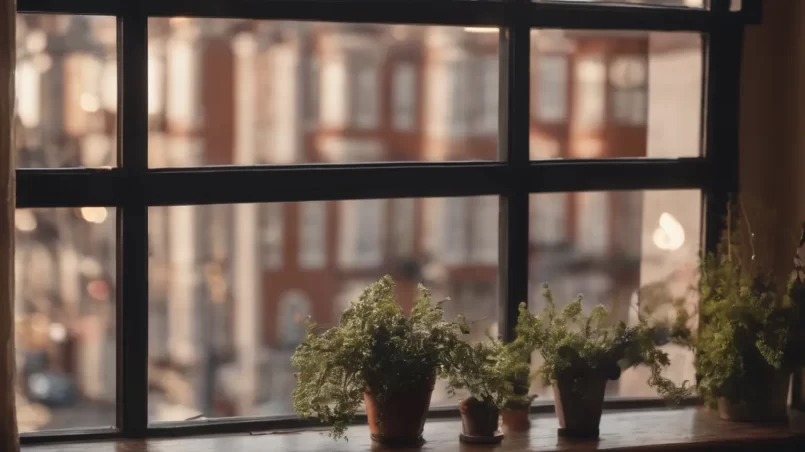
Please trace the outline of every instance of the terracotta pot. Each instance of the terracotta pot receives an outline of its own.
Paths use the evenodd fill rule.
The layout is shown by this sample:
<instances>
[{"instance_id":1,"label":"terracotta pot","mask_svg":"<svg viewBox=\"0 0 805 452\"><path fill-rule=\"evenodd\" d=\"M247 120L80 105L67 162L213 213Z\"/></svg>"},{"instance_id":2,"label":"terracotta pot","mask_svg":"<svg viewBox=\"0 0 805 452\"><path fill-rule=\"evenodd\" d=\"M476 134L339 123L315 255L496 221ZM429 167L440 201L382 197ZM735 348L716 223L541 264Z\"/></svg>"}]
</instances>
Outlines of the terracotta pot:
<instances>
[{"instance_id":1,"label":"terracotta pot","mask_svg":"<svg viewBox=\"0 0 805 452\"><path fill-rule=\"evenodd\" d=\"M477 442L473 439L484 439L493 440L500 436L498 429L499 409L493 405L471 397L463 400L459 403L459 409L461 416L463 433L460 437L461 441L466 442Z\"/></svg>"},{"instance_id":2,"label":"terracotta pot","mask_svg":"<svg viewBox=\"0 0 805 452\"><path fill-rule=\"evenodd\" d=\"M575 384L571 381L556 381L553 385L555 409L560 426L558 434L565 437L585 439L593 439L599 437L599 426L603 408L604 395L607 382L606 378L594 378Z\"/></svg>"},{"instance_id":3,"label":"terracotta pot","mask_svg":"<svg viewBox=\"0 0 805 452\"><path fill-rule=\"evenodd\" d=\"M405 446L418 445L423 442L422 434L435 382L435 376L421 385L406 391L388 394L385 403L380 404L370 390L365 391L364 396L367 417L372 439L383 444Z\"/></svg>"},{"instance_id":4,"label":"terracotta pot","mask_svg":"<svg viewBox=\"0 0 805 452\"><path fill-rule=\"evenodd\" d=\"M753 392L742 400L734 401L722 397L718 399L718 410L720 418L731 421L740 422L784 422L788 420L787 407L790 378L790 373L772 372L768 376L753 384ZM766 389L759 392L760 388Z\"/></svg>"},{"instance_id":5,"label":"terracotta pot","mask_svg":"<svg viewBox=\"0 0 805 452\"><path fill-rule=\"evenodd\" d=\"M503 427L505 431L514 432L522 432L530 430L529 406L524 406L522 407L506 407L501 410L501 418Z\"/></svg>"}]
</instances>

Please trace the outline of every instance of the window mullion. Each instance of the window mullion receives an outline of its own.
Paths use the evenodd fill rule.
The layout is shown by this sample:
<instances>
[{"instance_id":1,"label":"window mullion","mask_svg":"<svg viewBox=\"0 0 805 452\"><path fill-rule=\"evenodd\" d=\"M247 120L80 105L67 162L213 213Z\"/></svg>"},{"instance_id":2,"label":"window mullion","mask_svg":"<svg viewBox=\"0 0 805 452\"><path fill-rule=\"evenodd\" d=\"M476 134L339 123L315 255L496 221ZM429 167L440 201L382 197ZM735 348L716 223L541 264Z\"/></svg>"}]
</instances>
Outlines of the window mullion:
<instances>
[{"instance_id":1,"label":"window mullion","mask_svg":"<svg viewBox=\"0 0 805 452\"><path fill-rule=\"evenodd\" d=\"M500 334L504 340L514 339L514 329L517 319L519 303L527 301L528 289L528 251L529 211L527 179L529 162L529 133L530 111L529 81L530 77L530 28L525 20L526 14L515 14L519 19L511 26L500 31L499 136L499 153L501 160L505 160L509 168L510 184L506 194L500 198L499 268L499 314ZM528 0L512 0L524 10L529 4Z\"/></svg>"},{"instance_id":2,"label":"window mullion","mask_svg":"<svg viewBox=\"0 0 805 452\"><path fill-rule=\"evenodd\" d=\"M704 234L703 241L706 252L714 251L719 241L730 195L738 192L738 143L740 79L735 74L740 74L743 27L737 23L719 29L706 36L705 123L704 150L713 172L711 184L705 189L704 216ZM714 11L726 14L729 10L730 0L712 0L711 7Z\"/></svg>"},{"instance_id":3,"label":"window mullion","mask_svg":"<svg viewBox=\"0 0 805 452\"><path fill-rule=\"evenodd\" d=\"M125 180L125 198L118 213L117 309L117 426L125 437L144 437L147 431L148 385L148 207L146 203L144 181L148 166L147 142L148 132L148 48L147 17L138 9L139 5L132 1L123 15L118 17L118 160L121 164Z\"/></svg>"}]
</instances>

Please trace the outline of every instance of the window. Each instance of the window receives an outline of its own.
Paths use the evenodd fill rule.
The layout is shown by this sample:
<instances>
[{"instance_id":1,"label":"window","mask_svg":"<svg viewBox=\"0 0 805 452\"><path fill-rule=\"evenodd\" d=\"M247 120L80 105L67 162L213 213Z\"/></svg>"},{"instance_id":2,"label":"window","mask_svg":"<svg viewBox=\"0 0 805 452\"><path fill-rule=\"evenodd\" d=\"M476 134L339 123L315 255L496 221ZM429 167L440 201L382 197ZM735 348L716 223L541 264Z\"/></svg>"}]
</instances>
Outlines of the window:
<instances>
[{"instance_id":1,"label":"window","mask_svg":"<svg viewBox=\"0 0 805 452\"><path fill-rule=\"evenodd\" d=\"M284 206L279 203L270 203L264 205L262 210L263 224L262 233L263 264L266 269L276 270L281 269L284 261L284 243L283 239L284 229Z\"/></svg>"},{"instance_id":2,"label":"window","mask_svg":"<svg viewBox=\"0 0 805 452\"><path fill-rule=\"evenodd\" d=\"M314 269L323 267L326 262L327 251L326 244L326 226L327 218L326 205L321 202L308 202L299 204L299 246L298 263L300 268Z\"/></svg>"},{"instance_id":3,"label":"window","mask_svg":"<svg viewBox=\"0 0 805 452\"><path fill-rule=\"evenodd\" d=\"M568 197L566 193L551 193L549 194L539 194L531 196L531 210L530 237L532 242L539 246L554 246L562 244L567 240L568 220Z\"/></svg>"},{"instance_id":4,"label":"window","mask_svg":"<svg viewBox=\"0 0 805 452\"><path fill-rule=\"evenodd\" d=\"M313 129L318 126L319 118L319 89L321 73L319 60L316 56L312 56L305 59L308 66L307 79L306 112L305 113L306 123L308 128Z\"/></svg>"},{"instance_id":5,"label":"window","mask_svg":"<svg viewBox=\"0 0 805 452\"><path fill-rule=\"evenodd\" d=\"M353 114L355 127L362 129L370 129L375 128L378 122L378 73L376 65L373 61L363 60L357 62L357 67L351 89L351 100L354 106Z\"/></svg>"},{"instance_id":6,"label":"window","mask_svg":"<svg viewBox=\"0 0 805 452\"><path fill-rule=\"evenodd\" d=\"M630 125L638 125L645 124L647 116L647 99L648 95L646 87L647 77L647 67L645 57L618 57L611 63L609 77L612 93L612 103L611 108L613 119L620 123Z\"/></svg>"},{"instance_id":7,"label":"window","mask_svg":"<svg viewBox=\"0 0 805 452\"><path fill-rule=\"evenodd\" d=\"M448 131L447 138L459 139L464 137L467 133L468 121L472 111L472 103L477 102L477 98L470 98L469 94L471 74L470 66L466 60L462 58L446 62L444 68L445 75L437 73L434 78L440 78L444 77L448 82L449 91L446 99L442 98L436 101L443 102L447 100L445 106L440 108L444 113L444 123Z\"/></svg>"},{"instance_id":8,"label":"window","mask_svg":"<svg viewBox=\"0 0 805 452\"><path fill-rule=\"evenodd\" d=\"M584 192L576 194L576 218L575 239L579 251L588 254L604 254L608 251L610 244L610 194L603 192Z\"/></svg>"},{"instance_id":9,"label":"window","mask_svg":"<svg viewBox=\"0 0 805 452\"><path fill-rule=\"evenodd\" d=\"M469 215L470 200L467 198L448 198L444 201L443 212L444 218L442 224L441 231L441 253L449 263L459 263L466 260L468 248Z\"/></svg>"},{"instance_id":10,"label":"window","mask_svg":"<svg viewBox=\"0 0 805 452\"><path fill-rule=\"evenodd\" d=\"M567 115L568 62L566 55L556 54L540 54L537 59L537 65L535 89L532 90L532 98L535 99L534 107L536 119L545 123L554 123L566 121Z\"/></svg>"},{"instance_id":11,"label":"window","mask_svg":"<svg viewBox=\"0 0 805 452\"><path fill-rule=\"evenodd\" d=\"M392 82L393 86L392 97L393 95L393 102L392 121L394 129L402 131L409 131L413 129L416 121L417 89L417 77L415 64L410 62L402 62L395 65Z\"/></svg>"},{"instance_id":12,"label":"window","mask_svg":"<svg viewBox=\"0 0 805 452\"><path fill-rule=\"evenodd\" d=\"M453 296L478 331L512 340L517 303L525 299L540 307L533 288L547 280L565 297L579 291L614 308L626 323L639 285L674 277L674 287L688 287L698 253L715 248L726 198L737 184L736 170L726 163L736 158L736 99L716 86L735 86L740 69L740 28L747 15L705 8L695 11L571 2L446 2L437 8L413 8L403 2L344 2L337 8L288 9L283 20L258 20L272 15L270 2L217 2L215 8L180 1L167 8L182 17L166 18L158 0L142 0L134 10L120 3L19 1L20 96L17 187L17 219L18 313L33 335L16 343L29 371L20 396L30 405L47 407L48 421L25 427L28 431L100 426L101 431L50 432L50 440L190 434L201 426L192 417L268 416L245 424L202 421L206 433L269 428L294 423L288 395L294 384L289 347L301 337L298 319L309 312L321 326L333 325L355 286L391 272L408 293L423 280L437 297ZM379 54L412 63L414 102L399 109L416 112L407 135L380 132L394 89L390 65ZM609 396L644 396L635 378L626 375L609 387ZM83 402L63 409L41 403L56 386L76 389L63 399ZM308 51L319 60L318 88L307 86L303 74ZM637 127L640 142L615 143L612 125ZM262 103L282 130L260 139ZM304 124L306 95L316 98L317 126ZM646 93L616 100L615 84ZM65 371L57 376L43 371L55 355ZM621 57L641 59L647 69L642 76L634 64L615 63ZM621 192L641 193L643 205L621 200ZM499 72L500 99L494 103L489 86ZM56 298L78 314L57 317ZM435 391L433 406L453 404L443 391ZM56 170L82 166L110 168L81 171ZM683 376L691 367L687 361L673 370ZM119 61L127 76L118 78L113 62ZM707 115L701 114L702 94L706 95ZM273 100L261 94L267 81ZM390 19L409 24L387 26Z\"/></svg>"},{"instance_id":13,"label":"window","mask_svg":"<svg viewBox=\"0 0 805 452\"><path fill-rule=\"evenodd\" d=\"M498 256L498 244L497 237L489 232L495 229L498 219L499 210L497 196L484 196L472 199L472 209L471 228L472 234L470 244L470 250L471 260L479 264L493 264L497 262Z\"/></svg>"},{"instance_id":14,"label":"window","mask_svg":"<svg viewBox=\"0 0 805 452\"><path fill-rule=\"evenodd\" d=\"M391 202L392 215L391 230L392 237L391 244L391 248L398 257L404 258L413 256L415 248L415 238L418 230L416 221L417 217L416 212L416 200L408 198L396 199Z\"/></svg>"},{"instance_id":15,"label":"window","mask_svg":"<svg viewBox=\"0 0 805 452\"><path fill-rule=\"evenodd\" d=\"M498 70L498 62L496 56L485 56L481 61L481 72L480 97L482 104L479 127L479 131L483 134L496 135L498 124L498 81L499 77Z\"/></svg>"},{"instance_id":16,"label":"window","mask_svg":"<svg viewBox=\"0 0 805 452\"><path fill-rule=\"evenodd\" d=\"M383 200L361 200L359 201L345 201L341 203L340 220L341 218L340 261L345 268L362 268L378 266L383 259L385 222L386 214L385 210L386 204Z\"/></svg>"}]
</instances>

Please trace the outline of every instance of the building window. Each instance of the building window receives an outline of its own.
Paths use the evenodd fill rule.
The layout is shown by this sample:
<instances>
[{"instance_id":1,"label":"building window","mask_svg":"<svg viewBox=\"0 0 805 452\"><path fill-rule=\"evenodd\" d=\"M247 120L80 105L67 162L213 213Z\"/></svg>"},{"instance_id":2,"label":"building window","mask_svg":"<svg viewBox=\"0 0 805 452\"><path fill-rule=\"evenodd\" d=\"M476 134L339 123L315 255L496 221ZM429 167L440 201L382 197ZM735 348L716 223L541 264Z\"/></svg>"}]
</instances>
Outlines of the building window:
<instances>
[{"instance_id":1,"label":"building window","mask_svg":"<svg viewBox=\"0 0 805 452\"><path fill-rule=\"evenodd\" d=\"M285 293L280 297L278 305L277 323L278 339L279 344L286 348L294 348L303 341L306 333L306 319L311 315L311 304L309 300L302 291L293 290Z\"/></svg>"},{"instance_id":2,"label":"building window","mask_svg":"<svg viewBox=\"0 0 805 452\"><path fill-rule=\"evenodd\" d=\"M319 201L299 203L299 267L305 269L319 269L324 267L326 263L326 203Z\"/></svg>"},{"instance_id":3,"label":"building window","mask_svg":"<svg viewBox=\"0 0 805 452\"><path fill-rule=\"evenodd\" d=\"M619 253L631 258L639 259L641 256L643 229L643 202L644 196L642 191L628 191L615 194L613 194L613 198L617 201L617 212L616 216L617 222L614 232L618 243Z\"/></svg>"},{"instance_id":4,"label":"building window","mask_svg":"<svg viewBox=\"0 0 805 452\"><path fill-rule=\"evenodd\" d=\"M416 222L416 200L411 198L400 198L391 201L392 211L392 221L391 226L392 238L391 245L396 256L402 258L414 255L415 241L415 234L417 233Z\"/></svg>"},{"instance_id":5,"label":"building window","mask_svg":"<svg viewBox=\"0 0 805 452\"><path fill-rule=\"evenodd\" d=\"M581 192L576 195L576 227L575 236L577 249L584 254L597 255L604 255L609 251L610 233L610 206L609 200L610 194L605 192Z\"/></svg>"},{"instance_id":6,"label":"building window","mask_svg":"<svg viewBox=\"0 0 805 452\"><path fill-rule=\"evenodd\" d=\"M321 105L320 120L323 126L328 127L343 127L346 122L347 77L345 65L343 59L337 58L328 58L321 63L323 63L321 76L320 93Z\"/></svg>"},{"instance_id":7,"label":"building window","mask_svg":"<svg viewBox=\"0 0 805 452\"><path fill-rule=\"evenodd\" d=\"M444 207L443 211L444 219L442 231L441 248L444 260L451 264L457 264L466 262L467 258L468 234L469 219L468 215L470 198L446 198L444 201Z\"/></svg>"},{"instance_id":8,"label":"building window","mask_svg":"<svg viewBox=\"0 0 805 452\"><path fill-rule=\"evenodd\" d=\"M378 107L379 89L377 65L374 61L361 60L357 62L351 89L351 99L354 106L353 110L354 124L357 128L364 129L371 129L377 127L378 121Z\"/></svg>"},{"instance_id":9,"label":"building window","mask_svg":"<svg viewBox=\"0 0 805 452\"><path fill-rule=\"evenodd\" d=\"M532 86L533 109L536 119L545 123L556 123L566 121L567 115L568 60L566 55L560 54L540 54L537 59L537 70L535 75L536 79Z\"/></svg>"},{"instance_id":10,"label":"building window","mask_svg":"<svg viewBox=\"0 0 805 452\"><path fill-rule=\"evenodd\" d=\"M449 63L448 68L449 85L451 89L449 120L451 138L463 138L467 133L467 125L471 92L468 91L470 75L469 66L464 58Z\"/></svg>"},{"instance_id":11,"label":"building window","mask_svg":"<svg viewBox=\"0 0 805 452\"><path fill-rule=\"evenodd\" d=\"M284 222L284 204L280 203L267 203L262 205L262 226L260 233L262 248L262 260L264 269L275 270L282 268L284 260L283 246Z\"/></svg>"},{"instance_id":12,"label":"building window","mask_svg":"<svg viewBox=\"0 0 805 452\"><path fill-rule=\"evenodd\" d=\"M567 241L568 217L568 193L542 193L530 195L531 210L530 235L532 243L549 246L562 244Z\"/></svg>"},{"instance_id":13,"label":"building window","mask_svg":"<svg viewBox=\"0 0 805 452\"><path fill-rule=\"evenodd\" d=\"M648 107L647 100L648 96L647 87L647 62L645 56L618 57L611 63L609 74L611 89L611 113L614 120L621 124L638 126L646 124Z\"/></svg>"},{"instance_id":14,"label":"building window","mask_svg":"<svg viewBox=\"0 0 805 452\"><path fill-rule=\"evenodd\" d=\"M360 200L344 201L340 202L341 208L340 223L341 227L340 240L340 262L342 266L349 268L368 268L375 267L381 264L383 257L385 206L385 200L371 199L369 200Z\"/></svg>"},{"instance_id":15,"label":"building window","mask_svg":"<svg viewBox=\"0 0 805 452\"><path fill-rule=\"evenodd\" d=\"M498 260L498 237L497 232L499 205L499 200L497 196L483 196L469 199L473 205L471 210L472 218L471 224L472 234L470 245L470 256L473 263L495 265Z\"/></svg>"},{"instance_id":16,"label":"building window","mask_svg":"<svg viewBox=\"0 0 805 452\"><path fill-rule=\"evenodd\" d=\"M305 113L305 120L308 128L314 128L318 126L319 120L319 114L321 74L319 58L312 55L307 57L307 73Z\"/></svg>"},{"instance_id":17,"label":"building window","mask_svg":"<svg viewBox=\"0 0 805 452\"><path fill-rule=\"evenodd\" d=\"M587 128L602 126L605 118L605 88L606 74L604 60L601 55L588 55L580 58L576 61L575 74L576 88L575 86L574 115L575 123L579 126Z\"/></svg>"},{"instance_id":18,"label":"building window","mask_svg":"<svg viewBox=\"0 0 805 452\"><path fill-rule=\"evenodd\" d=\"M392 103L393 107L392 116L392 124L394 129L402 131L410 131L414 129L416 121L417 91L417 76L415 63L409 62L400 62L394 66L392 78Z\"/></svg>"},{"instance_id":19,"label":"building window","mask_svg":"<svg viewBox=\"0 0 805 452\"><path fill-rule=\"evenodd\" d=\"M498 126L498 114L499 66L497 56L484 56L481 60L481 88L480 98L482 102L479 129L482 134L489 135L496 135Z\"/></svg>"}]
</instances>

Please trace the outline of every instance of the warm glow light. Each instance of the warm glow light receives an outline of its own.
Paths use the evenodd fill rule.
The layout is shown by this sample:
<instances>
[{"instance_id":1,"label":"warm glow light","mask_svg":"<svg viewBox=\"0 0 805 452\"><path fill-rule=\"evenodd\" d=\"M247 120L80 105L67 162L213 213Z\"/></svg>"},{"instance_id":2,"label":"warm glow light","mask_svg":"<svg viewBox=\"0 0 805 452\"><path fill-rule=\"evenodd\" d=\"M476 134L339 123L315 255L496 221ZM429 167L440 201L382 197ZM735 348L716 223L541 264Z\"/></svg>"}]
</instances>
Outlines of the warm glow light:
<instances>
[{"instance_id":1,"label":"warm glow light","mask_svg":"<svg viewBox=\"0 0 805 452\"><path fill-rule=\"evenodd\" d=\"M80 209L81 215L86 221L91 223L100 224L104 222L108 216L107 209L103 207L84 207Z\"/></svg>"},{"instance_id":2,"label":"warm glow light","mask_svg":"<svg viewBox=\"0 0 805 452\"><path fill-rule=\"evenodd\" d=\"M15 213L15 226L19 231L24 232L30 232L36 229L37 225L36 217L31 211L27 210L17 210Z\"/></svg>"},{"instance_id":3,"label":"warm glow light","mask_svg":"<svg viewBox=\"0 0 805 452\"><path fill-rule=\"evenodd\" d=\"M498 28L490 27L464 27L464 31L466 32L473 33L499 33L499 29Z\"/></svg>"},{"instance_id":4,"label":"warm glow light","mask_svg":"<svg viewBox=\"0 0 805 452\"><path fill-rule=\"evenodd\" d=\"M67 331L64 325L60 323L51 323L49 330L49 335L51 340L57 343L63 343L67 337Z\"/></svg>"},{"instance_id":5,"label":"warm glow light","mask_svg":"<svg viewBox=\"0 0 805 452\"><path fill-rule=\"evenodd\" d=\"M26 40L26 47L29 52L33 53L37 53L41 52L46 49L47 41L47 37L44 31L37 30L29 33Z\"/></svg>"},{"instance_id":6,"label":"warm glow light","mask_svg":"<svg viewBox=\"0 0 805 452\"><path fill-rule=\"evenodd\" d=\"M654 243L659 249L671 251L679 249L685 243L685 232L683 227L675 217L669 213L665 212L660 216L659 223L659 227L653 232L653 239Z\"/></svg>"},{"instance_id":7,"label":"warm glow light","mask_svg":"<svg viewBox=\"0 0 805 452\"><path fill-rule=\"evenodd\" d=\"M88 93L83 93L80 98L80 107L85 111L91 113L97 112L100 107L100 103L99 99L95 95Z\"/></svg>"}]
</instances>

